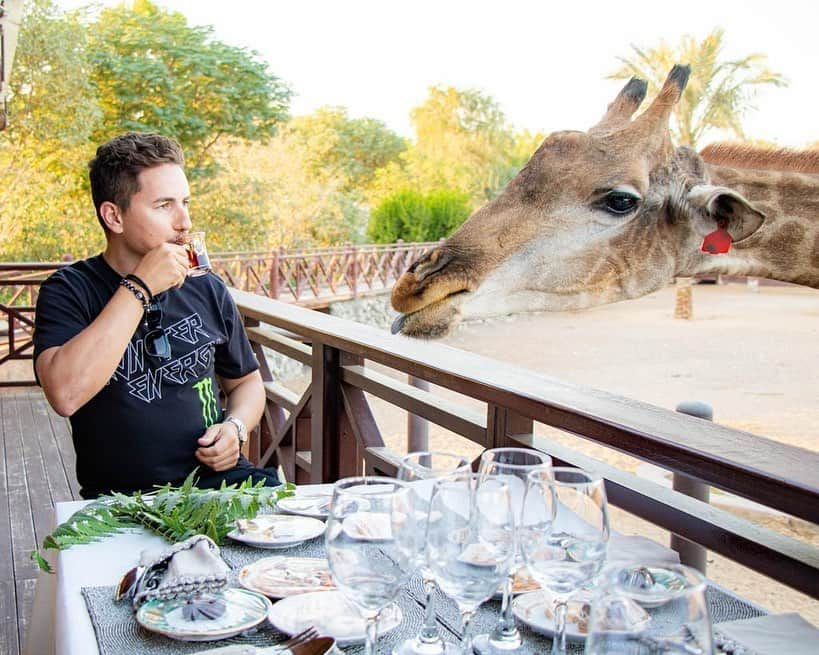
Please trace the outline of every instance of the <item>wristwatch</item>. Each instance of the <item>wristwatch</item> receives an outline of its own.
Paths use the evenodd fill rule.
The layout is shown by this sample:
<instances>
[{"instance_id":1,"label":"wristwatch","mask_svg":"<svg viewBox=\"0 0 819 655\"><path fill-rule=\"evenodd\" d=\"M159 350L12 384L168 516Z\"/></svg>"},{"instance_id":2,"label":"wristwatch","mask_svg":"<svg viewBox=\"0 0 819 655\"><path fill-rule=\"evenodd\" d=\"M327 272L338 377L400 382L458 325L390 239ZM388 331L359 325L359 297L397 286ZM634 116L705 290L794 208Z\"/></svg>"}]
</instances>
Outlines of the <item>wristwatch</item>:
<instances>
[{"instance_id":1,"label":"wristwatch","mask_svg":"<svg viewBox=\"0 0 819 655\"><path fill-rule=\"evenodd\" d=\"M237 429L239 442L243 445L248 439L247 429L243 421L235 416L230 415L226 417L224 422L229 422L233 424Z\"/></svg>"}]
</instances>

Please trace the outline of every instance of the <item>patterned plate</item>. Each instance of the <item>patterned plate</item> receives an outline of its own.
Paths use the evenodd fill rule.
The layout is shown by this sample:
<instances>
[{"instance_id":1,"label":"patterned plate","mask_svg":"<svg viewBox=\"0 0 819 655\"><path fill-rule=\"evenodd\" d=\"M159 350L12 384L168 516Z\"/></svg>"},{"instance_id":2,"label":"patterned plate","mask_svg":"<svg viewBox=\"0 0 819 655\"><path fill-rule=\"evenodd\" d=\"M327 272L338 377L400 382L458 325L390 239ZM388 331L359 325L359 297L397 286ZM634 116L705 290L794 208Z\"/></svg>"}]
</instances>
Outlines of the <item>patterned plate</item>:
<instances>
[{"instance_id":1,"label":"patterned plate","mask_svg":"<svg viewBox=\"0 0 819 655\"><path fill-rule=\"evenodd\" d=\"M272 598L283 598L297 594L335 589L327 560L322 558L284 557L267 557L259 560L243 568L239 573L238 580L243 587L263 594Z\"/></svg>"},{"instance_id":2,"label":"patterned plate","mask_svg":"<svg viewBox=\"0 0 819 655\"><path fill-rule=\"evenodd\" d=\"M360 611L337 590L291 596L276 603L272 608L268 618L271 624L279 630L289 635L294 634L312 625L316 627L321 634L334 637L341 647L365 642L366 621ZM398 605L392 604L382 610L378 623L378 634L381 635L394 629L401 623L402 613Z\"/></svg>"},{"instance_id":3,"label":"patterned plate","mask_svg":"<svg viewBox=\"0 0 819 655\"><path fill-rule=\"evenodd\" d=\"M229 638L254 627L266 619L272 607L270 601L262 595L251 591L230 588L209 594L209 597L225 601L225 611L219 618L191 620L184 617L184 609L188 602L182 599L162 600L152 600L145 603L137 610L136 621L146 629L174 639L186 641L209 641Z\"/></svg>"},{"instance_id":4,"label":"patterned plate","mask_svg":"<svg viewBox=\"0 0 819 655\"><path fill-rule=\"evenodd\" d=\"M226 536L254 547L268 549L279 549L293 546L323 534L326 526L324 522L317 519L301 516L279 515L258 516L254 519L241 519L237 521L237 527Z\"/></svg>"}]
</instances>

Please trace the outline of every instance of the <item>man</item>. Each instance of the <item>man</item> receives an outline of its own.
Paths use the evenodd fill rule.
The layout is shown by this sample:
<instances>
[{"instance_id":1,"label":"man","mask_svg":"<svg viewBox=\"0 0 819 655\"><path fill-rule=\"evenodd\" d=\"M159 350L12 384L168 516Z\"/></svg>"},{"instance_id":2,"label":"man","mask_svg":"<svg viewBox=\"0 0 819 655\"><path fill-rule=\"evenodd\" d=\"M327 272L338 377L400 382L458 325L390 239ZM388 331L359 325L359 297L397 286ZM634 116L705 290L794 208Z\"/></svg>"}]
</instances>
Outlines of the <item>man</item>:
<instances>
[{"instance_id":1,"label":"man","mask_svg":"<svg viewBox=\"0 0 819 655\"><path fill-rule=\"evenodd\" d=\"M249 475L270 485L279 483L274 471L253 468L239 452L248 430L257 424L263 412L265 395L261 377L237 310L223 282L214 274L188 278L188 257L183 244L191 227L188 186L181 149L175 141L158 135L130 133L115 138L100 147L89 165L93 201L108 242L104 253L59 270L42 285L37 304L34 339L35 374L54 410L70 419L77 458L77 476L84 499L115 491L151 490L155 484L180 483L198 465L200 487L210 487L246 480ZM218 405L219 384L226 395L225 413Z\"/></svg>"}]
</instances>

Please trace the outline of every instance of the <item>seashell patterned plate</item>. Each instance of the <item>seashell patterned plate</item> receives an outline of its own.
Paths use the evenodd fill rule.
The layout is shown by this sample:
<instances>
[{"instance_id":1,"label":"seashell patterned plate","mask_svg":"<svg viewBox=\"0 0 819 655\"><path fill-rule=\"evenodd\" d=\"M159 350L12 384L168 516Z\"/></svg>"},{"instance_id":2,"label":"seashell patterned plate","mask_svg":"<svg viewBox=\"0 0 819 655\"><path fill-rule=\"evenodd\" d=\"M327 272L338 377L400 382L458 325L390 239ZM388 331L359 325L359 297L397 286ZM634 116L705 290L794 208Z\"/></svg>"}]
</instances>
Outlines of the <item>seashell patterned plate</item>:
<instances>
[{"instance_id":1,"label":"seashell patterned plate","mask_svg":"<svg viewBox=\"0 0 819 655\"><path fill-rule=\"evenodd\" d=\"M181 641L211 641L224 639L237 635L258 625L266 619L272 607L270 601L263 595L243 589L228 588L217 592L208 593L208 597L224 602L224 613L212 619L202 618L195 620L188 619L186 609L190 601L183 599L159 600L150 600L143 604L136 613L136 621L146 629Z\"/></svg>"},{"instance_id":2,"label":"seashell patterned plate","mask_svg":"<svg viewBox=\"0 0 819 655\"><path fill-rule=\"evenodd\" d=\"M239 572L238 581L245 588L265 595L271 598L283 598L298 594L317 591L325 591L335 589L327 560L322 558L286 557L281 556L263 558L245 567Z\"/></svg>"}]
</instances>

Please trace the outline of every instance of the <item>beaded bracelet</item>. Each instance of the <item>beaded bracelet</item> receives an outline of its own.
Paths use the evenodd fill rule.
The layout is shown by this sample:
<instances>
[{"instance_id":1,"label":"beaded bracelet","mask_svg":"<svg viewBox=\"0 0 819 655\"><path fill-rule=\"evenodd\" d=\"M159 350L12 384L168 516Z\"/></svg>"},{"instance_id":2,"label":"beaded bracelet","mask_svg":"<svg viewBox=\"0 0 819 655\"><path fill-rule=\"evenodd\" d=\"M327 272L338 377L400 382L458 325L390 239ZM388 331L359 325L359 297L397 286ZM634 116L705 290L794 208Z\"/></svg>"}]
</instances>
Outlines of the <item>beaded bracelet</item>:
<instances>
[{"instance_id":1,"label":"beaded bracelet","mask_svg":"<svg viewBox=\"0 0 819 655\"><path fill-rule=\"evenodd\" d=\"M129 280L124 278L120 281L120 285L124 287L133 293L137 299L141 302L146 312L150 306L150 301L142 291L134 284Z\"/></svg>"},{"instance_id":2,"label":"beaded bracelet","mask_svg":"<svg viewBox=\"0 0 819 655\"><path fill-rule=\"evenodd\" d=\"M145 282L141 278L136 275L132 273L125 276L125 279L129 280L134 283L143 288L143 290L147 293L149 301L152 302L154 298L154 295L151 290Z\"/></svg>"}]
</instances>

